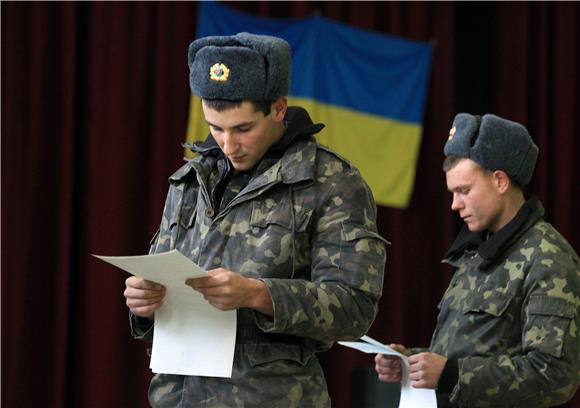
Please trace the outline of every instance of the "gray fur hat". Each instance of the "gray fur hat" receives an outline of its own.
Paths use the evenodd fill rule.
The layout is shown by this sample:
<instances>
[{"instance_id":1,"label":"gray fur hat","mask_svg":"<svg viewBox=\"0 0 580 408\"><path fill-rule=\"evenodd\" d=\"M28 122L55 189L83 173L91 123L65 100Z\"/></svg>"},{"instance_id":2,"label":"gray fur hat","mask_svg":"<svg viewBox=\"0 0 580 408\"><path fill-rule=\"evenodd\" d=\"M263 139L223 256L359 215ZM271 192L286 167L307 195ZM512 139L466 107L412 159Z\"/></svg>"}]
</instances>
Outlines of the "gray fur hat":
<instances>
[{"instance_id":1,"label":"gray fur hat","mask_svg":"<svg viewBox=\"0 0 580 408\"><path fill-rule=\"evenodd\" d=\"M290 46L284 39L263 35L257 35L243 32L232 36L211 36L198 39L192 42L189 47L188 62L190 73L189 80L192 93L204 99L242 100L259 101L272 101L288 94L290 82L291 58Z\"/></svg>"},{"instance_id":2,"label":"gray fur hat","mask_svg":"<svg viewBox=\"0 0 580 408\"><path fill-rule=\"evenodd\" d=\"M466 113L458 113L455 118L446 143L444 147L444 156L457 156L471 159L485 168L493 171L498 170L505 171L511 179L523 187L528 184L532 176L539 150L531 138L526 128L521 124L490 114L486 114L482 117L476 116Z\"/></svg>"}]
</instances>

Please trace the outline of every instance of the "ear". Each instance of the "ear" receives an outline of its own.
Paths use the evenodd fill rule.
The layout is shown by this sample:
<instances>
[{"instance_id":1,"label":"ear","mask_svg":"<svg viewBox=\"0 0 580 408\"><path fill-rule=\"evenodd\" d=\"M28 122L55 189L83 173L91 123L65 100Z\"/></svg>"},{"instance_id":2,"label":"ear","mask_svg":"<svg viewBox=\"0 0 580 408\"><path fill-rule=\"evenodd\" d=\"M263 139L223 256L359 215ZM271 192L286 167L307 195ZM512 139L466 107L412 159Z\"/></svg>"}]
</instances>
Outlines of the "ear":
<instances>
[{"instance_id":1,"label":"ear","mask_svg":"<svg viewBox=\"0 0 580 408\"><path fill-rule=\"evenodd\" d=\"M272 103L271 110L271 112L274 122L278 123L282 123L287 110L288 105L286 97L281 97Z\"/></svg>"},{"instance_id":2,"label":"ear","mask_svg":"<svg viewBox=\"0 0 580 408\"><path fill-rule=\"evenodd\" d=\"M500 194L502 194L506 192L509 188L511 184L511 181L508 175L504 171L500 170L497 170L493 172L493 181L494 185Z\"/></svg>"}]
</instances>

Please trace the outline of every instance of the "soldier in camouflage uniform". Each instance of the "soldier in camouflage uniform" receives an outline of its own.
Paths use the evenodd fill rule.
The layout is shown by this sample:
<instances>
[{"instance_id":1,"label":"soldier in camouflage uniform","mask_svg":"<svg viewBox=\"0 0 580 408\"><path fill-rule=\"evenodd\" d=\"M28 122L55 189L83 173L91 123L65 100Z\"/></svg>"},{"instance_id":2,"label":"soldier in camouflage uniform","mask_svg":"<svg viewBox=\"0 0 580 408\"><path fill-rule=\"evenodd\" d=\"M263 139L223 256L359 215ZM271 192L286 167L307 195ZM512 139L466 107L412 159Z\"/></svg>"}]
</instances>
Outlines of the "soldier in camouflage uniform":
<instances>
[{"instance_id":1,"label":"soldier in camouflage uniform","mask_svg":"<svg viewBox=\"0 0 580 408\"><path fill-rule=\"evenodd\" d=\"M481 118L467 114L458 114L443 152L447 156L444 166L449 191L453 194L452 210L457 211L466 224L443 260L457 269L439 305L438 323L428 350L407 349L400 345L391 345L409 356L411 384L416 387L437 389L438 407L544 407L562 404L574 395L580 380L580 312L580 261L573 248L543 217L544 210L537 197L525 198L521 188L530 181L539 150L522 125L488 114ZM382 355L376 355L375 368L381 381L399 381L401 376L400 362Z\"/></svg>"},{"instance_id":2,"label":"soldier in camouflage uniform","mask_svg":"<svg viewBox=\"0 0 580 408\"><path fill-rule=\"evenodd\" d=\"M313 123L305 109L287 106L286 97L289 85L290 45L278 38L241 33L234 36L202 38L193 42L189 50L190 84L193 93L201 97L204 116L212 132L205 142L190 146L198 155L172 175L159 233L151 247L152 254L175 248L209 271L209 277L188 280L187 284L204 295L209 303L222 310L237 310L237 333L232 378L221 378L156 374L151 383L148 399L153 407L330 407L330 401L324 376L314 352L326 350L337 340L356 339L366 332L375 318L381 294L385 261L385 240L376 232L376 208L370 191L357 170L349 162L316 143L313 135L322 130L323 125ZM152 336L154 311L161 306L165 288L132 276L127 281L125 294L131 313L132 332L137 339L149 340Z\"/></svg>"}]
</instances>

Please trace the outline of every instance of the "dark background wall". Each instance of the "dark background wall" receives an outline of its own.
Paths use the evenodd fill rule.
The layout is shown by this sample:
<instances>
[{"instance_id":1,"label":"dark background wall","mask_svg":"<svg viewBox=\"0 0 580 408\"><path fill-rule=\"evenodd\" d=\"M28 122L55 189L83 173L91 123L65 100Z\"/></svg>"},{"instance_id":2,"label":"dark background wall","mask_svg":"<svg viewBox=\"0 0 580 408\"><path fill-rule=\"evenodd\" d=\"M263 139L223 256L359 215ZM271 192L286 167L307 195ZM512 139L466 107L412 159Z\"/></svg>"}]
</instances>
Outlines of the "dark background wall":
<instances>
[{"instance_id":1,"label":"dark background wall","mask_svg":"<svg viewBox=\"0 0 580 408\"><path fill-rule=\"evenodd\" d=\"M2 195L2 407L144 407L150 374L145 345L129 338L123 294L125 274L93 259L90 254L144 254L159 222L169 174L181 164L189 100L186 48L196 33L196 2L1 2ZM441 169L442 151L455 112L494 113L526 124L541 150L536 171L529 190L544 202L548 218L575 247L579 248L580 167L576 163L580 85L576 75L579 71L580 9L579 3L537 2L229 2L230 6L258 15L273 17L300 17L316 13L358 27L436 44L415 189L409 209L379 208L379 232L390 241L381 310L369 334L385 342L400 342L410 346L427 345L435 323L436 307L453 271L439 263L460 224L450 210L450 199ZM372 357L337 346L321 355L335 407L346 407L358 399L352 388L372 365ZM580 406L578 396L567 407Z\"/></svg>"}]
</instances>

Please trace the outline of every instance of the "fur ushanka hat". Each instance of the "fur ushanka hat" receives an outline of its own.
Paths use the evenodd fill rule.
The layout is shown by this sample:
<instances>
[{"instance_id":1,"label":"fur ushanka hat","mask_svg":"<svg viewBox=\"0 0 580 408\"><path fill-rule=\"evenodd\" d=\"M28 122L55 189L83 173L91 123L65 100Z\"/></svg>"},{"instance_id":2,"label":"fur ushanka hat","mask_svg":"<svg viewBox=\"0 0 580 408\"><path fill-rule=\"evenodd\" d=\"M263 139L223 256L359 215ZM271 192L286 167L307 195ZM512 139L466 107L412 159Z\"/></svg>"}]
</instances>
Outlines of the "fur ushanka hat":
<instances>
[{"instance_id":1,"label":"fur ushanka hat","mask_svg":"<svg viewBox=\"0 0 580 408\"><path fill-rule=\"evenodd\" d=\"M289 92L291 63L291 55L289 43L280 38L263 35L257 35L243 32L232 36L213 36L200 38L192 42L189 47L188 62L190 73L189 80L192 93L203 99L239 100L258 101L273 101L282 96L286 96Z\"/></svg>"},{"instance_id":2,"label":"fur ushanka hat","mask_svg":"<svg viewBox=\"0 0 580 408\"><path fill-rule=\"evenodd\" d=\"M444 156L456 156L471 159L485 168L493 171L501 170L507 173L509 177L521 186L527 185L532 177L539 150L531 138L529 133L523 125L491 114L486 114L482 117L460 112L455 118L447 141L444 147Z\"/></svg>"}]
</instances>

